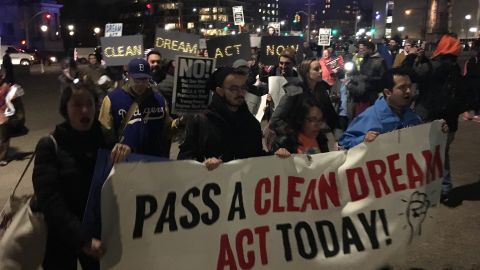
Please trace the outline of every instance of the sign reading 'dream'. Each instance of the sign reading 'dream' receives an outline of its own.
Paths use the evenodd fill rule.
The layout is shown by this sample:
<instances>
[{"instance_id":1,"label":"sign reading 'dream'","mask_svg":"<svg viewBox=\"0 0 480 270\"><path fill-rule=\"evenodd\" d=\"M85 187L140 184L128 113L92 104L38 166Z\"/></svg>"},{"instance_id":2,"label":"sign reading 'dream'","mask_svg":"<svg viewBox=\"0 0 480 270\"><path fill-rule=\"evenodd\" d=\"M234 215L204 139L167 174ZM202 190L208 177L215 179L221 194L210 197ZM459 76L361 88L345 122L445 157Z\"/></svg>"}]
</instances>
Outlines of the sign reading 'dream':
<instances>
[{"instance_id":1,"label":"sign reading 'dream'","mask_svg":"<svg viewBox=\"0 0 480 270\"><path fill-rule=\"evenodd\" d=\"M174 77L173 102L172 112L178 114L199 113L206 109L210 101L210 91L207 87L207 82L214 70L215 66L215 59L190 56L177 56Z\"/></svg>"},{"instance_id":2,"label":"sign reading 'dream'","mask_svg":"<svg viewBox=\"0 0 480 270\"><path fill-rule=\"evenodd\" d=\"M143 38L141 35L137 35L133 36L106 37L101 38L103 57L105 61L107 66L115 66L126 65L131 59L144 57Z\"/></svg>"},{"instance_id":3,"label":"sign reading 'dream'","mask_svg":"<svg viewBox=\"0 0 480 270\"><path fill-rule=\"evenodd\" d=\"M164 59L173 60L178 55L190 55L197 56L199 52L199 41L200 37L198 35L187 33L175 31L168 31L157 27L155 40L154 45L155 49L159 51L162 55Z\"/></svg>"},{"instance_id":4,"label":"sign reading 'dream'","mask_svg":"<svg viewBox=\"0 0 480 270\"><path fill-rule=\"evenodd\" d=\"M299 154L284 160L274 156L238 160L224 164L212 171L208 171L203 164L195 161L175 161L167 163L155 163L119 164L102 189L102 241L108 251L101 261L102 269L156 269L160 265L165 269L273 269L277 270L298 269L344 270L349 269L375 270L383 267L413 242L429 240L425 236L438 222L436 212L441 192L446 136L441 131L441 122L435 122L380 135L374 142L357 146L347 151L337 151L309 156Z\"/></svg>"},{"instance_id":5,"label":"sign reading 'dream'","mask_svg":"<svg viewBox=\"0 0 480 270\"><path fill-rule=\"evenodd\" d=\"M218 67L223 66L232 66L233 62L238 59L242 59L247 60L250 58L250 38L249 34L238 34L240 35L226 36L218 37L210 39L207 42L208 56L216 59L216 64Z\"/></svg>"},{"instance_id":6,"label":"sign reading 'dream'","mask_svg":"<svg viewBox=\"0 0 480 270\"><path fill-rule=\"evenodd\" d=\"M263 36L261 42L260 58L260 62L267 65L274 65L278 64L280 54L281 54L284 49L289 47L294 49L297 52L296 57L297 64L299 64L303 57L303 53L304 49L303 44L303 38L295 36Z\"/></svg>"}]
</instances>

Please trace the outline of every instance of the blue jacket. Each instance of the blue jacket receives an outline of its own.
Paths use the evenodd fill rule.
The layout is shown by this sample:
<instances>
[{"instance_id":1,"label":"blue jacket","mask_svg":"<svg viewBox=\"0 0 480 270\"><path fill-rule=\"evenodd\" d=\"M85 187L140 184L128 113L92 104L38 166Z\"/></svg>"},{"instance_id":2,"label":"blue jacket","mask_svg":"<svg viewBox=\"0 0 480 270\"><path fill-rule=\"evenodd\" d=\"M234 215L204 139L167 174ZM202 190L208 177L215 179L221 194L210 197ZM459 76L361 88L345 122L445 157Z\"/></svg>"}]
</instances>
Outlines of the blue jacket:
<instances>
[{"instance_id":1,"label":"blue jacket","mask_svg":"<svg viewBox=\"0 0 480 270\"><path fill-rule=\"evenodd\" d=\"M156 93L149 89L138 108L129 120L123 132L120 130L123 117L127 116L129 109L135 98L132 93L124 89L118 88L107 95L103 101L99 119L105 129L113 129L117 139L122 134L122 143L128 145L134 153L165 157L169 157L170 144L169 139L169 131L170 118L167 109L165 99L160 94Z\"/></svg>"},{"instance_id":2,"label":"blue jacket","mask_svg":"<svg viewBox=\"0 0 480 270\"><path fill-rule=\"evenodd\" d=\"M353 120L339 141L339 145L345 149L349 149L363 142L366 134L369 131L376 131L381 134L402 128L414 126L422 123L422 119L408 107L403 109L402 115L404 119L400 119L388 105L384 97L379 97L376 101L373 106L370 107Z\"/></svg>"}]
</instances>

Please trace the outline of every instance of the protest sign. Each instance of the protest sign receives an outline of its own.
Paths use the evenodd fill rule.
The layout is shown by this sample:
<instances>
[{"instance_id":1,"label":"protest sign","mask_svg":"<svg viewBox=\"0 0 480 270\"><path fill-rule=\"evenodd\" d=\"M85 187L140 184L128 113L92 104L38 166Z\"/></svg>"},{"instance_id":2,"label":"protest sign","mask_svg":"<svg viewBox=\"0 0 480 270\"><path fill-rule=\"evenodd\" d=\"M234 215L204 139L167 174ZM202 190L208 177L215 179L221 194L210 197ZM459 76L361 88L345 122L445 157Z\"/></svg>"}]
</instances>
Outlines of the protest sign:
<instances>
[{"instance_id":1,"label":"protest sign","mask_svg":"<svg viewBox=\"0 0 480 270\"><path fill-rule=\"evenodd\" d=\"M318 45L323 46L330 46L331 34L331 28L320 28L319 31L318 41Z\"/></svg>"},{"instance_id":2,"label":"protest sign","mask_svg":"<svg viewBox=\"0 0 480 270\"><path fill-rule=\"evenodd\" d=\"M155 49L159 51L162 55L164 59L174 60L176 55L190 55L197 56L199 53L199 41L200 37L198 35L194 34L175 31L168 31L157 27L155 40L154 45Z\"/></svg>"},{"instance_id":3,"label":"protest sign","mask_svg":"<svg viewBox=\"0 0 480 270\"><path fill-rule=\"evenodd\" d=\"M234 21L234 25L239 25L243 26L244 24L244 19L243 6L233 6L232 8Z\"/></svg>"},{"instance_id":4,"label":"protest sign","mask_svg":"<svg viewBox=\"0 0 480 270\"><path fill-rule=\"evenodd\" d=\"M299 64L303 57L303 52L304 48L302 44L304 39L300 37L290 36L263 36L261 42L260 58L260 62L266 65L274 65L278 64L279 57L283 50L288 47L293 49L297 52L296 59Z\"/></svg>"},{"instance_id":5,"label":"protest sign","mask_svg":"<svg viewBox=\"0 0 480 270\"><path fill-rule=\"evenodd\" d=\"M249 34L238 34L240 35L226 36L218 37L207 40L207 45L208 55L216 59L216 66L231 66L235 60L240 59L248 60L251 54L250 47L250 38Z\"/></svg>"},{"instance_id":6,"label":"protest sign","mask_svg":"<svg viewBox=\"0 0 480 270\"><path fill-rule=\"evenodd\" d=\"M131 59L144 57L143 38L141 35L136 35L132 36L106 37L101 37L102 50L103 54L103 60L105 60L107 66L115 66L126 65Z\"/></svg>"},{"instance_id":7,"label":"protest sign","mask_svg":"<svg viewBox=\"0 0 480 270\"><path fill-rule=\"evenodd\" d=\"M207 108L210 100L210 91L207 87L207 82L215 67L215 59L190 56L177 56L174 77L173 104L172 109L173 113L180 113L184 114L201 112Z\"/></svg>"},{"instance_id":8,"label":"protest sign","mask_svg":"<svg viewBox=\"0 0 480 270\"><path fill-rule=\"evenodd\" d=\"M284 96L285 92L284 88L283 90L283 85L287 82L286 78L282 76L269 76L271 77L268 77L269 95L270 94L275 105L276 107L280 102L281 98Z\"/></svg>"},{"instance_id":9,"label":"protest sign","mask_svg":"<svg viewBox=\"0 0 480 270\"><path fill-rule=\"evenodd\" d=\"M441 192L446 136L441 130L441 122L435 122L380 135L374 142L357 146L348 151L337 151L309 156L299 154L285 160L274 156L239 160L227 163L212 171L206 170L204 165L195 161L179 161L167 163L133 164L119 164L102 189L102 240L108 251L101 260L102 269L154 269L161 265L166 269L351 269L376 270L386 265L412 242L421 241L438 221L435 216Z\"/></svg>"},{"instance_id":10,"label":"protest sign","mask_svg":"<svg viewBox=\"0 0 480 270\"><path fill-rule=\"evenodd\" d=\"M105 37L115 37L122 36L123 28L123 23L107 23L105 26Z\"/></svg>"},{"instance_id":11,"label":"protest sign","mask_svg":"<svg viewBox=\"0 0 480 270\"><path fill-rule=\"evenodd\" d=\"M275 35L279 36L281 33L281 23L279 22L269 22L267 27L267 31L268 35Z\"/></svg>"}]
</instances>

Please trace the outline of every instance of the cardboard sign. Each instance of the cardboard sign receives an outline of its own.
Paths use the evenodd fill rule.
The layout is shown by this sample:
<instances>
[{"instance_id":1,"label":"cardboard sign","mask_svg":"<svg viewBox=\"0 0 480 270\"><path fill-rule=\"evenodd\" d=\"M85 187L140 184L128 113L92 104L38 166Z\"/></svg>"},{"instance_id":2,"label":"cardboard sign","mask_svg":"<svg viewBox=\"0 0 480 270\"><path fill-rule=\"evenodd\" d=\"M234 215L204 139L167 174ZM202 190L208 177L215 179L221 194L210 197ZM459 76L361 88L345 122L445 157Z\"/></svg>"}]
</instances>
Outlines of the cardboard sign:
<instances>
[{"instance_id":1,"label":"cardboard sign","mask_svg":"<svg viewBox=\"0 0 480 270\"><path fill-rule=\"evenodd\" d=\"M279 22L269 22L267 28L267 34L271 36L274 35L279 36L281 33L281 23Z\"/></svg>"},{"instance_id":2,"label":"cardboard sign","mask_svg":"<svg viewBox=\"0 0 480 270\"><path fill-rule=\"evenodd\" d=\"M122 36L123 27L123 23L107 23L105 26L105 37L115 37Z\"/></svg>"},{"instance_id":3,"label":"cardboard sign","mask_svg":"<svg viewBox=\"0 0 480 270\"><path fill-rule=\"evenodd\" d=\"M189 56L176 56L176 65L174 77L173 102L172 111L177 114L199 113L206 109L210 101L210 91L207 87L207 82L214 70L215 66L215 59Z\"/></svg>"},{"instance_id":4,"label":"cardboard sign","mask_svg":"<svg viewBox=\"0 0 480 270\"><path fill-rule=\"evenodd\" d=\"M260 58L260 62L266 65L274 65L278 64L279 57L282 52L285 48L290 47L297 51L296 57L297 65L302 60L304 47L303 46L303 38L294 36L263 36L261 42Z\"/></svg>"},{"instance_id":5,"label":"cardboard sign","mask_svg":"<svg viewBox=\"0 0 480 270\"><path fill-rule=\"evenodd\" d=\"M330 270L347 269L378 270L382 268L405 251L427 240L426 235L439 225L439 203L443 174L446 134L441 133L441 122L435 122L382 134L372 143L358 145L348 151L336 151L308 156L298 154L284 160L274 156L243 159L222 164L213 171L208 171L202 163L194 161L181 161L150 163L119 163L103 187L101 196L102 230L102 243L109 249L101 261L101 269L158 269L159 265L164 269L261 269L269 270L314 269Z\"/></svg>"},{"instance_id":6,"label":"cardboard sign","mask_svg":"<svg viewBox=\"0 0 480 270\"><path fill-rule=\"evenodd\" d=\"M157 27L156 34L154 45L155 49L159 51L162 55L164 59L174 59L178 55L189 55L198 56L200 47L199 42L200 37L198 35L187 33L175 31L168 31Z\"/></svg>"},{"instance_id":7,"label":"cardboard sign","mask_svg":"<svg viewBox=\"0 0 480 270\"><path fill-rule=\"evenodd\" d=\"M136 35L134 36L108 37L101 37L101 41L103 57L103 60L105 60L107 66L117 66L126 65L131 59L144 57L143 40L143 35Z\"/></svg>"},{"instance_id":8,"label":"cardboard sign","mask_svg":"<svg viewBox=\"0 0 480 270\"><path fill-rule=\"evenodd\" d=\"M330 46L331 34L331 28L320 28L319 31L318 41L318 45L323 46Z\"/></svg>"},{"instance_id":9,"label":"cardboard sign","mask_svg":"<svg viewBox=\"0 0 480 270\"><path fill-rule=\"evenodd\" d=\"M244 25L244 19L243 6L233 6L232 9L233 11L234 25Z\"/></svg>"},{"instance_id":10,"label":"cardboard sign","mask_svg":"<svg viewBox=\"0 0 480 270\"><path fill-rule=\"evenodd\" d=\"M216 59L216 66L231 66L235 60L242 59L248 60L251 56L250 45L250 38L249 34L238 34L240 35L226 36L218 37L207 40L207 45L208 55Z\"/></svg>"}]
</instances>

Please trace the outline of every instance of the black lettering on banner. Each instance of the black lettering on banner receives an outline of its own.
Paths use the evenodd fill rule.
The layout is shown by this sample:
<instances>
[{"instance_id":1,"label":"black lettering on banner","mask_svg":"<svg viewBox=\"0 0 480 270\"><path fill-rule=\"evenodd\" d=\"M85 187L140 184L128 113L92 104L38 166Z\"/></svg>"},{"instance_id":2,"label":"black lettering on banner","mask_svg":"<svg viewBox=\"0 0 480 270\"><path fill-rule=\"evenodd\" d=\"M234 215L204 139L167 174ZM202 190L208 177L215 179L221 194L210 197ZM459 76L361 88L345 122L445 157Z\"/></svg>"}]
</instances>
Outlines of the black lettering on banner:
<instances>
[{"instance_id":1,"label":"black lettering on banner","mask_svg":"<svg viewBox=\"0 0 480 270\"><path fill-rule=\"evenodd\" d=\"M284 248L284 257L286 261L292 261L292 253L291 246L289 238L289 234L288 231L292 228L291 224L287 224L289 223L285 224L278 224L276 227L276 229L281 231L282 235L283 244Z\"/></svg>"},{"instance_id":2,"label":"black lettering on banner","mask_svg":"<svg viewBox=\"0 0 480 270\"><path fill-rule=\"evenodd\" d=\"M372 247L372 249L378 249L379 247L379 243L377 238L376 223L376 211L370 211L370 223L369 223L365 214L363 213L358 214L358 217L364 228L370 240Z\"/></svg>"},{"instance_id":3,"label":"black lettering on banner","mask_svg":"<svg viewBox=\"0 0 480 270\"><path fill-rule=\"evenodd\" d=\"M233 196L228 216L228 221L232 221L235 217L235 214L237 211L241 220L245 219L246 217L243 200L242 186L241 182L236 182ZM237 200L238 202L238 207L237 204Z\"/></svg>"},{"instance_id":4,"label":"black lettering on banner","mask_svg":"<svg viewBox=\"0 0 480 270\"><path fill-rule=\"evenodd\" d=\"M312 230L310 226L307 222L299 222L295 227L295 235L299 252L300 256L301 256L306 259L312 259L316 257L318 252L318 248L316 244L314 235ZM310 252L307 252L305 244L302 237L302 231L304 231L305 232L307 241L309 245Z\"/></svg>"},{"instance_id":5,"label":"black lettering on banner","mask_svg":"<svg viewBox=\"0 0 480 270\"><path fill-rule=\"evenodd\" d=\"M329 221L325 220L321 221L319 221L315 223L320 242L326 258L333 257L337 255L339 253L340 249L339 243L335 228L333 223ZM329 243L326 236L325 230L327 230L330 232L326 234L331 235L331 243L332 247L330 249L329 244Z\"/></svg>"},{"instance_id":6,"label":"black lettering on banner","mask_svg":"<svg viewBox=\"0 0 480 270\"><path fill-rule=\"evenodd\" d=\"M170 192L167 196L165 203L158 221L154 232L155 234L164 232L163 231L163 227L165 223L169 223L169 229L171 232L176 231L178 230L175 218L175 211L176 193L174 192Z\"/></svg>"},{"instance_id":7,"label":"black lettering on banner","mask_svg":"<svg viewBox=\"0 0 480 270\"><path fill-rule=\"evenodd\" d=\"M157 208L157 201L155 197L151 195L140 195L136 197L136 212L135 223L133 233L133 239L142 237L143 231L144 221L152 216L156 212ZM149 211L146 213L147 203L149 206Z\"/></svg>"},{"instance_id":8,"label":"black lettering on banner","mask_svg":"<svg viewBox=\"0 0 480 270\"><path fill-rule=\"evenodd\" d=\"M355 245L358 251L362 251L366 250L353 223L350 217L344 217L342 223L342 230L343 246L343 250L344 254L350 254L351 252L350 245Z\"/></svg>"},{"instance_id":9,"label":"black lettering on banner","mask_svg":"<svg viewBox=\"0 0 480 270\"><path fill-rule=\"evenodd\" d=\"M218 206L212 198L211 194L209 193L213 192L213 195L219 195L221 194L221 190L219 185L215 183L210 183L204 186L202 193L202 199L205 205L210 208L211 212L211 216L210 218L209 213L203 213L201 216L203 223L207 225L211 225L215 223L219 218L220 214L220 210Z\"/></svg>"},{"instance_id":10,"label":"black lettering on banner","mask_svg":"<svg viewBox=\"0 0 480 270\"><path fill-rule=\"evenodd\" d=\"M180 217L179 221L181 226L186 229L190 229L198 225L200 221L200 214L198 209L189 199L191 195L194 199L195 197L199 197L200 193L200 191L197 187L193 187L186 192L182 198L182 204L190 213L192 217L191 221L188 220L188 216L186 215Z\"/></svg>"}]
</instances>

